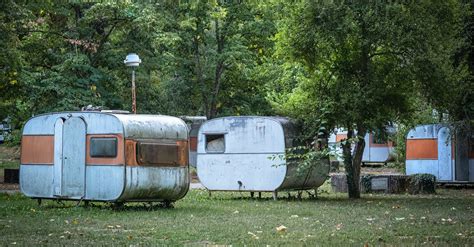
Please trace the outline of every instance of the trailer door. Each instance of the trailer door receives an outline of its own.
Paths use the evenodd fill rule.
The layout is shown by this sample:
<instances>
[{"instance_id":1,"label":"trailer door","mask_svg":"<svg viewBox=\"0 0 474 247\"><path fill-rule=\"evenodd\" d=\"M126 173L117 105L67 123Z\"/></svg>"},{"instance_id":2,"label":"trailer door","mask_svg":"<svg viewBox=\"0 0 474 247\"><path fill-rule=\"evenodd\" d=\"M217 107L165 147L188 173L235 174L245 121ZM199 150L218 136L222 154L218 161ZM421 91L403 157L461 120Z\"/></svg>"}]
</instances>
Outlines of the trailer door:
<instances>
[{"instance_id":1,"label":"trailer door","mask_svg":"<svg viewBox=\"0 0 474 247\"><path fill-rule=\"evenodd\" d=\"M85 191L85 171L86 143L86 124L80 117L71 117L64 122L63 129L62 151L63 155L62 166L62 171L61 196L64 197L76 199L80 199L84 197Z\"/></svg>"},{"instance_id":2,"label":"trailer door","mask_svg":"<svg viewBox=\"0 0 474 247\"><path fill-rule=\"evenodd\" d=\"M453 167L452 152L450 132L447 127L442 127L438 132L438 180L443 181L453 181Z\"/></svg>"},{"instance_id":3,"label":"trailer door","mask_svg":"<svg viewBox=\"0 0 474 247\"><path fill-rule=\"evenodd\" d=\"M53 178L53 190L54 196L61 196L62 173L63 161L63 143L62 145L63 137L63 133L64 119L59 117L56 121L55 125L54 134L54 155Z\"/></svg>"}]
</instances>

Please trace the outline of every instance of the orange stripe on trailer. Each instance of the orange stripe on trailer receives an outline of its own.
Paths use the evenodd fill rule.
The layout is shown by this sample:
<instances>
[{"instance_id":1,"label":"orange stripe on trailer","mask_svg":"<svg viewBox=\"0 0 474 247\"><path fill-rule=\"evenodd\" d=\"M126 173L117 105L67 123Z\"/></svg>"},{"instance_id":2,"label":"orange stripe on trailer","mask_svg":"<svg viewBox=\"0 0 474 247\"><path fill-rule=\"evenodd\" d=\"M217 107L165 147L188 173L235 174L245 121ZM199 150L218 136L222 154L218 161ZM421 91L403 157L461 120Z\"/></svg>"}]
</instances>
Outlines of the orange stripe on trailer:
<instances>
[{"instance_id":1,"label":"orange stripe on trailer","mask_svg":"<svg viewBox=\"0 0 474 247\"><path fill-rule=\"evenodd\" d=\"M406 141L406 159L409 160L421 160L419 159L437 160L438 158L438 143L437 139L411 139Z\"/></svg>"},{"instance_id":2,"label":"orange stripe on trailer","mask_svg":"<svg viewBox=\"0 0 474 247\"><path fill-rule=\"evenodd\" d=\"M30 135L26 135L22 137L21 146L21 164L27 165L30 164L53 165L54 161L54 135L44 135L38 136Z\"/></svg>"},{"instance_id":3,"label":"orange stripe on trailer","mask_svg":"<svg viewBox=\"0 0 474 247\"><path fill-rule=\"evenodd\" d=\"M336 142L340 142L346 139L347 139L347 134L336 134Z\"/></svg>"},{"instance_id":4,"label":"orange stripe on trailer","mask_svg":"<svg viewBox=\"0 0 474 247\"><path fill-rule=\"evenodd\" d=\"M91 134L86 136L86 164L89 165L122 165L125 163L124 152L124 139L122 135L120 134L108 134L104 135L98 134ZM117 156L115 157L91 157L90 152L90 148L91 138L117 138Z\"/></svg>"}]
</instances>

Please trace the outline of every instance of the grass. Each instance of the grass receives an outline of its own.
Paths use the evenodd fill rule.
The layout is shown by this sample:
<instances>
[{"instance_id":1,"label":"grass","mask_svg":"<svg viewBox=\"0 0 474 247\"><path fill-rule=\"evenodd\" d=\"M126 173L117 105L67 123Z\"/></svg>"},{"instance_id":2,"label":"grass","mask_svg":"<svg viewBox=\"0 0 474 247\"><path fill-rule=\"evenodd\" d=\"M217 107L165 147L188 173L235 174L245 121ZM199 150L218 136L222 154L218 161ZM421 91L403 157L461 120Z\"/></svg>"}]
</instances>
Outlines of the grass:
<instances>
[{"instance_id":1,"label":"grass","mask_svg":"<svg viewBox=\"0 0 474 247\"><path fill-rule=\"evenodd\" d=\"M14 243L24 245L50 244L59 245L86 245L90 244L111 245L154 245L158 244L177 245L233 244L240 245L306 245L349 244L392 245L411 244L474 245L474 190L439 190L438 195L424 196L398 195L365 195L361 200L348 200L344 194L323 194L317 199L303 198L302 201L286 198L276 201L270 199L271 195L266 192L264 199L249 199L248 194L230 193L214 193L210 199L206 191L192 189L185 198L175 203L175 208L171 209L148 207L138 203L128 204L121 210L114 210L106 203L95 203L88 207L81 206L76 207L74 202L67 202L63 205L50 201L44 202L42 206L37 206L36 201L18 194L12 195L0 194L0 245L10 245ZM281 233L275 229L283 224L288 229Z\"/></svg>"},{"instance_id":2,"label":"grass","mask_svg":"<svg viewBox=\"0 0 474 247\"><path fill-rule=\"evenodd\" d=\"M19 150L18 152L19 147L8 147L4 144L0 144L0 169L10 168L11 169L18 169L20 165L19 154Z\"/></svg>"},{"instance_id":3,"label":"grass","mask_svg":"<svg viewBox=\"0 0 474 247\"><path fill-rule=\"evenodd\" d=\"M21 166L20 165L19 161L0 161L0 169L17 169Z\"/></svg>"}]
</instances>

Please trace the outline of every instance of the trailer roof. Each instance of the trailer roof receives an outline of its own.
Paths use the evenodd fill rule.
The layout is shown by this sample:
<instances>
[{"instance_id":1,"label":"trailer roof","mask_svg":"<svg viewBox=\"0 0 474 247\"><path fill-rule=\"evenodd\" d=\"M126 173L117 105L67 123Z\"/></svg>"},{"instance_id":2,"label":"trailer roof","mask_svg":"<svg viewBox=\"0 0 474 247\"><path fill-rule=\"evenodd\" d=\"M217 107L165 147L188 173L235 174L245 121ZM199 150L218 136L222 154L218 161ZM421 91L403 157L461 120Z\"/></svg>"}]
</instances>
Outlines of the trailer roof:
<instances>
[{"instance_id":1,"label":"trailer roof","mask_svg":"<svg viewBox=\"0 0 474 247\"><path fill-rule=\"evenodd\" d=\"M76 112L57 112L38 115L33 117L28 120L24 127L24 134L40 134L53 133L54 124L57 118L61 117L66 118L72 116L86 116L88 115L95 119L92 115L103 116L108 116L118 120L118 122L113 122L111 118L102 118L102 121L96 121L94 127L101 127L93 132L108 132L113 133L120 132L124 132L124 137L128 138L145 139L181 139L186 140L188 137L187 125L181 119L174 117L162 115L128 114L113 113L93 111L78 111ZM36 124L37 127L31 126ZM34 120L38 120L37 124Z\"/></svg>"},{"instance_id":2,"label":"trailer roof","mask_svg":"<svg viewBox=\"0 0 474 247\"><path fill-rule=\"evenodd\" d=\"M142 139L150 138L157 139L180 139L187 140L188 136L188 130L187 126L184 121L176 117L167 116L163 115L145 115L141 114L137 115L133 114L112 114L115 116L123 123L125 137L129 137L133 138Z\"/></svg>"}]
</instances>

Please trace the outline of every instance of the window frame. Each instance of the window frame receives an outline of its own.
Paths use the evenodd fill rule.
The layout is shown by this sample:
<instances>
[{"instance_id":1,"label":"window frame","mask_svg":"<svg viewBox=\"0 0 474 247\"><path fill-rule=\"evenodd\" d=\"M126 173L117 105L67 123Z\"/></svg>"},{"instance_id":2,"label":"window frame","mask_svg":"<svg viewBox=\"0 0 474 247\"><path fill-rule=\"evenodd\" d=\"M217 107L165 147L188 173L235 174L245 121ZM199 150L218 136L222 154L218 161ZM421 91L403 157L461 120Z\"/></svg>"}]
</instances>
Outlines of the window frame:
<instances>
[{"instance_id":1,"label":"window frame","mask_svg":"<svg viewBox=\"0 0 474 247\"><path fill-rule=\"evenodd\" d=\"M136 145L136 153L135 153L137 165L147 167L153 166L162 167L177 167L181 166L180 161L180 147L177 143L169 141L163 141L141 140L137 140ZM141 157L142 158L143 156L141 155L142 151L142 145L168 146L176 147L175 148L176 152L176 156L174 161L173 163L165 162L157 162L159 163L151 162L147 163L142 161Z\"/></svg>"},{"instance_id":2,"label":"window frame","mask_svg":"<svg viewBox=\"0 0 474 247\"><path fill-rule=\"evenodd\" d=\"M118 147L119 141L117 137L112 137L112 136L110 137L92 137L90 138L89 151L88 149L90 158L95 158L95 159L99 158L110 159L114 159L118 157L119 149ZM98 155L94 155L92 149L93 151L93 144L95 139L113 139L115 143L115 149L114 147L115 152L115 156L108 156Z\"/></svg>"},{"instance_id":3,"label":"window frame","mask_svg":"<svg viewBox=\"0 0 474 247\"><path fill-rule=\"evenodd\" d=\"M217 132L219 133L203 133L204 137L204 143L205 143L204 147L204 151L207 153L225 153L226 149L226 134L228 133ZM212 151L208 150L208 136L221 136L223 137L219 137L212 140L210 141L216 140L222 138L223 140L223 144L224 144L222 152L221 150L217 151Z\"/></svg>"}]
</instances>

